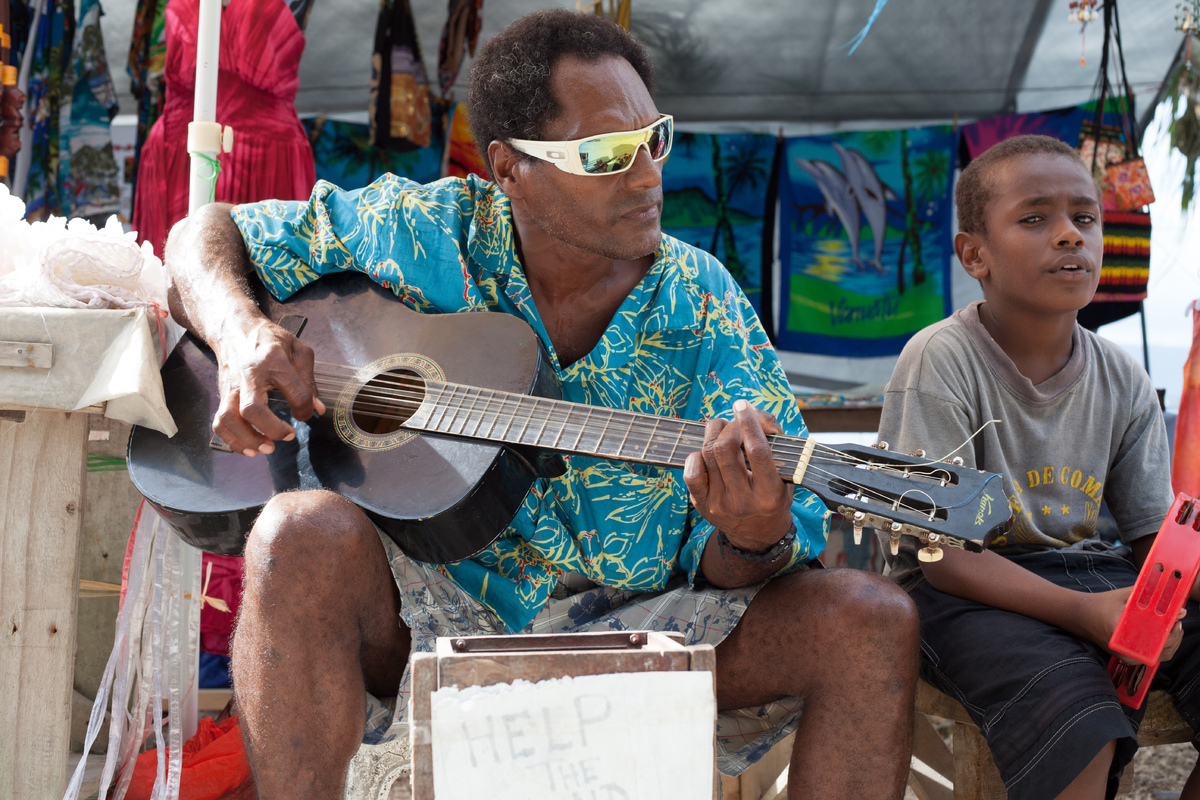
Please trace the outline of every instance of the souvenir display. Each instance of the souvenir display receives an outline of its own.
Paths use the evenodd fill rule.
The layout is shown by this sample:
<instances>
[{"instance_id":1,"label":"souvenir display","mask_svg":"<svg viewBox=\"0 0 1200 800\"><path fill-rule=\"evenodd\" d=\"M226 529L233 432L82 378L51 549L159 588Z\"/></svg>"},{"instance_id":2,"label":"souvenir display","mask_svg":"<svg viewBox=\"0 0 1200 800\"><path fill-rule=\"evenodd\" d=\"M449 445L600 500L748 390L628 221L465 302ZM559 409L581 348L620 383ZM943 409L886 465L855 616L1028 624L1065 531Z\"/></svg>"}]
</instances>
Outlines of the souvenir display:
<instances>
[{"instance_id":1,"label":"souvenir display","mask_svg":"<svg viewBox=\"0 0 1200 800\"><path fill-rule=\"evenodd\" d=\"M381 147L405 150L429 146L431 139L432 115L428 84L409 0L382 0L375 41L375 51L372 57L369 109L372 143Z\"/></svg>"},{"instance_id":2,"label":"souvenir display","mask_svg":"<svg viewBox=\"0 0 1200 800\"><path fill-rule=\"evenodd\" d=\"M307 199L315 182L312 150L294 107L300 60L306 40L284 0L231 0L223 9L216 117L222 124L234 128L233 151L219 156L220 172L216 182L216 201L240 203L271 199ZM163 113L152 129L142 151L138 190L149 189L148 193L135 195L133 227L160 252L171 226L187 214L190 161L187 151L187 127L193 116L199 0L172 0L167 9L167 58L165 79L170 90Z\"/></svg>"}]
</instances>

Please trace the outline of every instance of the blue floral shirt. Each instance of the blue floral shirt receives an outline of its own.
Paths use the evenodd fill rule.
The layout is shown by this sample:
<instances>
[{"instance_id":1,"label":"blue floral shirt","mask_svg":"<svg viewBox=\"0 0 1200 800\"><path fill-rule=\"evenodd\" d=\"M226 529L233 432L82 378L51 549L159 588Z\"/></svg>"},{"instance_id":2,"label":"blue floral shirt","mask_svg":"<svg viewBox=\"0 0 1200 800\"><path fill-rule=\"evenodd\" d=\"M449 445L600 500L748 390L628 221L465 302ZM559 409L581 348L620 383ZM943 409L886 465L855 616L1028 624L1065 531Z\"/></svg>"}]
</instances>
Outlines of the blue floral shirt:
<instances>
[{"instance_id":1,"label":"blue floral shirt","mask_svg":"<svg viewBox=\"0 0 1200 800\"><path fill-rule=\"evenodd\" d=\"M307 203L271 201L237 207L232 211L258 275L281 301L323 274L347 270L364 271L414 310L430 313L495 311L516 315L530 324L547 348L567 401L686 419L732 418L732 403L740 397L775 415L788 435L808 434L780 365L750 304L724 267L709 254L664 235L649 271L623 302L597 346L583 359L561 368L537 310L515 249L509 199L494 185L473 176L421 185L388 174L363 190L347 192L320 180ZM521 631L543 606L564 570L579 572L599 584L647 592L661 590L680 569L695 583L703 550L714 528L693 509L680 471L570 455L564 476L538 479L511 524L491 546L469 560L439 566L443 572L498 615L511 632ZM824 505L808 489L796 489L792 508L798 532L785 572L821 553L829 531Z\"/></svg>"}]
</instances>

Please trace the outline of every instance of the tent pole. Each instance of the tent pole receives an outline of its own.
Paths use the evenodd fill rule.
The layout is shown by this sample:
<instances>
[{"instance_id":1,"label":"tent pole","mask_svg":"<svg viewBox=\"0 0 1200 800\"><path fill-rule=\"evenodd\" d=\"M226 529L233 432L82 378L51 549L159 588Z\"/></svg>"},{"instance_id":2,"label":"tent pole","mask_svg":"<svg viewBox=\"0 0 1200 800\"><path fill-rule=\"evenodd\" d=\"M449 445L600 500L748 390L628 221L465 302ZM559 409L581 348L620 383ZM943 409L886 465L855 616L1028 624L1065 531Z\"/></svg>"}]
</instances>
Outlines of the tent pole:
<instances>
[{"instance_id":1,"label":"tent pole","mask_svg":"<svg viewBox=\"0 0 1200 800\"><path fill-rule=\"evenodd\" d=\"M221 149L221 128L216 122L216 103L220 40L221 0L200 0L197 40L197 57L193 120L188 129L188 148L191 166L189 189L189 214L193 213L201 206L213 201L218 170L215 163Z\"/></svg>"},{"instance_id":2,"label":"tent pole","mask_svg":"<svg viewBox=\"0 0 1200 800\"><path fill-rule=\"evenodd\" d=\"M221 0L200 0L197 40L197 56L193 122L189 123L187 144L190 160L189 215L215 199L215 189L219 169L217 158L221 151L229 149L231 131L222 136L222 128L216 121L216 106L220 44ZM198 644L190 668L190 676L183 699L183 739L188 741L196 733L198 726L199 649ZM199 573L203 559L195 548L183 543L182 566L185 586L191 582L191 577ZM200 598L193 596L184 600L185 620L198 613ZM192 633L189 623L187 636Z\"/></svg>"}]
</instances>

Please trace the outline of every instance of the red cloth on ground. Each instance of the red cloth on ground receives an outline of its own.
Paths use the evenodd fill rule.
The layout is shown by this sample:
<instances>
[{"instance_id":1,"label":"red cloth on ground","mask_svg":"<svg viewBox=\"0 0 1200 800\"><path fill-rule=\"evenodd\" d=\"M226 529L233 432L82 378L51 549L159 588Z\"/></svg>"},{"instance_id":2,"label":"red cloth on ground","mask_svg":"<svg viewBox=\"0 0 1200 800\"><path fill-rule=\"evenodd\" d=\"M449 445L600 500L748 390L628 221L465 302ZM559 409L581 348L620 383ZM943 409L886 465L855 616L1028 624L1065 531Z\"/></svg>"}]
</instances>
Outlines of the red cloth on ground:
<instances>
[{"instance_id":1,"label":"red cloth on ground","mask_svg":"<svg viewBox=\"0 0 1200 800\"><path fill-rule=\"evenodd\" d=\"M183 747L179 800L216 800L250 780L251 774L244 748L238 716L232 716L215 725L210 718L200 718L197 732ZM157 750L148 750L138 756L126 800L150 800L157 774Z\"/></svg>"},{"instance_id":2,"label":"red cloth on ground","mask_svg":"<svg viewBox=\"0 0 1200 800\"><path fill-rule=\"evenodd\" d=\"M1183 492L1193 497L1200 496L1200 300L1192 305L1193 321L1193 340L1184 371L1184 381L1179 412L1176 422L1173 461L1172 484L1175 492Z\"/></svg>"},{"instance_id":3,"label":"red cloth on ground","mask_svg":"<svg viewBox=\"0 0 1200 800\"><path fill-rule=\"evenodd\" d=\"M216 201L242 203L270 199L307 199L315 182L314 160L308 139L294 109L299 64L306 41L284 0L231 0L222 13L216 120L235 131L232 153L220 155L221 172L216 183ZM193 119L199 0L170 0L166 10L166 98L163 114L155 123L142 150L132 225L142 241L150 241L160 258L169 228L188 213L190 160L186 151L187 125Z\"/></svg>"}]
</instances>

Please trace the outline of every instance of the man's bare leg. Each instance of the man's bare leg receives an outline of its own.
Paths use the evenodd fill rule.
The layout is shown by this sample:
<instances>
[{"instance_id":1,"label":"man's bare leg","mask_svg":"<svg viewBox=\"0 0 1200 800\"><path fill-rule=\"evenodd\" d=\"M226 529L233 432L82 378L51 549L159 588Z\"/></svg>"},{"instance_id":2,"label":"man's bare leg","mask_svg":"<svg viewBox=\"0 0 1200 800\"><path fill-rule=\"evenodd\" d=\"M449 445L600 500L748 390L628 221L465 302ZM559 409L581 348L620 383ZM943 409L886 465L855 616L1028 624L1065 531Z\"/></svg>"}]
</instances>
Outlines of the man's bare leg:
<instances>
[{"instance_id":1,"label":"man's bare leg","mask_svg":"<svg viewBox=\"0 0 1200 800\"><path fill-rule=\"evenodd\" d=\"M384 698L396 693L409 651L409 633L399 620L399 596L381 543L373 526L359 509L334 493L315 491L282 494L272 499L259 517L246 545L244 593L232 650L233 682L254 777L260 800L315 798L341 800L349 761L361 743L365 722L365 690Z\"/></svg>"},{"instance_id":2,"label":"man's bare leg","mask_svg":"<svg viewBox=\"0 0 1200 800\"><path fill-rule=\"evenodd\" d=\"M858 570L810 570L773 580L758 593L732 634L717 647L717 703L721 710L750 707L785 697L803 697L804 705L789 771L789 798L901 799L910 766L914 695L917 677L919 629L916 608L903 592L883 577Z\"/></svg>"}]
</instances>

